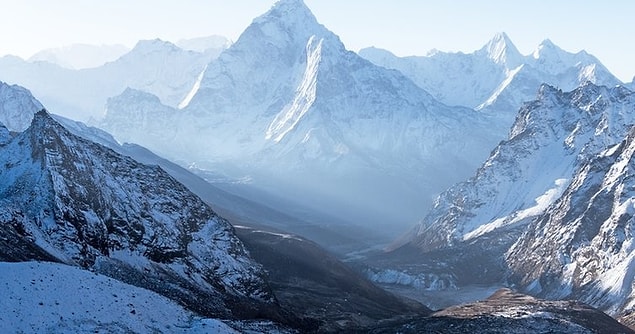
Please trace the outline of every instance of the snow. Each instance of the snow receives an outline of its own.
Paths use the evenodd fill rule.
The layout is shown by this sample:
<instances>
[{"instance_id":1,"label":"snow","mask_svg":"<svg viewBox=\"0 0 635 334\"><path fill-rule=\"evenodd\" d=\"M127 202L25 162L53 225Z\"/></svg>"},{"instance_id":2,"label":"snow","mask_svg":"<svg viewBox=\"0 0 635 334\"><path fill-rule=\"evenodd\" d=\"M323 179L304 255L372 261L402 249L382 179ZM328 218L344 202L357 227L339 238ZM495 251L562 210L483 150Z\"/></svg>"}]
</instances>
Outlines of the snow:
<instances>
[{"instance_id":1,"label":"snow","mask_svg":"<svg viewBox=\"0 0 635 334\"><path fill-rule=\"evenodd\" d=\"M555 182L555 187L547 190L544 194L535 199L535 206L514 212L509 216L499 218L489 223L481 225L479 227L463 236L463 240L467 240L479 237L498 229L516 224L520 222L525 221L529 218L537 216L543 213L548 206L558 199L568 184L566 179L557 179Z\"/></svg>"},{"instance_id":2,"label":"snow","mask_svg":"<svg viewBox=\"0 0 635 334\"><path fill-rule=\"evenodd\" d=\"M307 44L307 61L305 73L301 83L296 92L295 98L289 105L285 106L281 112L275 116L272 122L267 129L265 139L272 139L276 142L280 142L288 132L294 129L294 128L306 113L312 106L316 99L318 67L320 63L321 57L323 38L316 42L316 36L312 35Z\"/></svg>"},{"instance_id":3,"label":"snow","mask_svg":"<svg viewBox=\"0 0 635 334\"><path fill-rule=\"evenodd\" d=\"M188 106L192 99L196 94L200 88L201 82L205 73L207 69L207 65L206 65L197 78L197 80L194 84L192 88L185 98L179 103L178 108L178 109L182 109Z\"/></svg>"},{"instance_id":4,"label":"snow","mask_svg":"<svg viewBox=\"0 0 635 334\"><path fill-rule=\"evenodd\" d=\"M399 58L384 50L372 48L360 50L360 55L380 66L398 70L442 102L451 105L461 105L501 116L501 122L508 126L513 122L513 118L523 102L532 100L541 84L546 83L567 90L572 90L587 81L610 87L622 83L614 76L594 57L583 51L574 54L561 49L548 40L542 42L532 54L526 55L520 54L508 36L503 33L498 33L481 49L469 54L457 53L434 52L426 56L408 57Z\"/></svg>"},{"instance_id":5,"label":"snow","mask_svg":"<svg viewBox=\"0 0 635 334\"><path fill-rule=\"evenodd\" d=\"M238 225L234 225L235 228L243 229L248 230L253 233L257 233L270 235L279 237L283 239L291 239L304 242L304 240L299 237L292 234L283 233L279 233L268 231L260 230L245 226Z\"/></svg>"},{"instance_id":6,"label":"snow","mask_svg":"<svg viewBox=\"0 0 635 334\"><path fill-rule=\"evenodd\" d=\"M153 292L126 284L110 278L74 267L53 263L30 262L20 263L0 263L0 296L0 332L7 333L27 332L34 333L93 333L98 332L121 333L222 333L232 334L239 333L218 319L202 319L170 300Z\"/></svg>"},{"instance_id":7,"label":"snow","mask_svg":"<svg viewBox=\"0 0 635 334\"><path fill-rule=\"evenodd\" d=\"M2 73L2 80L28 87L39 100L52 112L73 119L85 122L102 118L107 99L120 94L127 87L147 91L158 96L163 103L175 107L184 99L191 90L202 70L219 53L205 53L183 50L171 43L158 40L152 41L140 41L133 49L114 60L95 67L76 70L64 68L47 62L30 62L18 59L0 58L0 73Z\"/></svg>"},{"instance_id":8,"label":"snow","mask_svg":"<svg viewBox=\"0 0 635 334\"><path fill-rule=\"evenodd\" d=\"M30 124L34 114L44 108L41 103L34 98L29 90L16 85L9 85L1 81L0 82L0 124L3 124L8 130L16 132L24 131Z\"/></svg>"}]
</instances>

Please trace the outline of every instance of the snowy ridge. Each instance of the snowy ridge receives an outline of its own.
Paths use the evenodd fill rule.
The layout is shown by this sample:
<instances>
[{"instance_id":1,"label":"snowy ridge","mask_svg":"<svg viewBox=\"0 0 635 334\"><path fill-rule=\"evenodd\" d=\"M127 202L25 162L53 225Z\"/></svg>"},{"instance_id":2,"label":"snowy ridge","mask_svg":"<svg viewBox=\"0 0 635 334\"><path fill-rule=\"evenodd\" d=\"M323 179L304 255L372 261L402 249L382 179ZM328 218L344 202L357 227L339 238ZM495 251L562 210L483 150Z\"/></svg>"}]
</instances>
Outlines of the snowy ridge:
<instances>
[{"instance_id":1,"label":"snowy ridge","mask_svg":"<svg viewBox=\"0 0 635 334\"><path fill-rule=\"evenodd\" d=\"M191 100L198 91L200 88L201 82L205 73L207 69L207 65L206 65L197 78L197 80L194 84L192 88L185 98L179 103L178 108L178 109L182 109L188 106L191 101Z\"/></svg>"},{"instance_id":2,"label":"snowy ridge","mask_svg":"<svg viewBox=\"0 0 635 334\"><path fill-rule=\"evenodd\" d=\"M635 305L632 301L635 296L632 286L635 275L635 250L632 230L634 222L635 204L632 188L635 173L633 167L635 148L635 128L632 128L622 142L601 152L587 160L580 168L575 178L559 200L530 225L528 229L506 254L506 261L510 266L512 279L530 292L544 296L564 298L576 297L613 315L632 312Z\"/></svg>"},{"instance_id":3,"label":"snowy ridge","mask_svg":"<svg viewBox=\"0 0 635 334\"><path fill-rule=\"evenodd\" d=\"M381 66L398 70L428 91L436 98L449 105L460 105L499 115L506 127L510 125L516 112L524 102L532 100L537 89L544 83L554 86L566 91L572 90L587 81L611 87L621 83L594 57L583 51L574 54L564 51L548 40L543 41L531 55L522 56L506 34L500 33L494 36L484 47L470 54L436 52L427 56L400 58L378 49L360 49L360 55Z\"/></svg>"},{"instance_id":4,"label":"snowy ridge","mask_svg":"<svg viewBox=\"0 0 635 334\"><path fill-rule=\"evenodd\" d=\"M127 87L149 92L158 96L163 103L176 108L192 89L199 75L208 63L217 57L219 52L206 53L184 50L171 43L159 40L140 41L134 48L117 59L97 67L75 70L64 68L48 62L28 62L16 57L0 57L0 66L1 80L27 87L54 113L70 118L86 122L91 119L97 120L103 117L104 106L108 98L120 94Z\"/></svg>"}]
</instances>

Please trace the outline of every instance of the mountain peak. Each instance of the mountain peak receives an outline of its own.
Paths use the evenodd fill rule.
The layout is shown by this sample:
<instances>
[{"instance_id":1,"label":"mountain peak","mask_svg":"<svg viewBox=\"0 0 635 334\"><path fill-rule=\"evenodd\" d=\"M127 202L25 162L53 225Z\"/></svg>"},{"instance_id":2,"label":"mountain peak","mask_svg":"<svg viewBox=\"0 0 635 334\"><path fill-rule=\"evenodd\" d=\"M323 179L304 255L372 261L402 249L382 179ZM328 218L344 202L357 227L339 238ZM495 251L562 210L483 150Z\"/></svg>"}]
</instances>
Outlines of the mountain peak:
<instances>
[{"instance_id":1,"label":"mountain peak","mask_svg":"<svg viewBox=\"0 0 635 334\"><path fill-rule=\"evenodd\" d=\"M270 11L280 11L286 13L290 13L300 11L307 12L311 12L309 8L306 5L303 0L278 0L272 7Z\"/></svg>"},{"instance_id":2,"label":"mountain peak","mask_svg":"<svg viewBox=\"0 0 635 334\"><path fill-rule=\"evenodd\" d=\"M151 40L142 40L138 41L134 48L129 52L136 52L144 54L154 52L165 50L171 50L169 51L177 50L181 49L173 43L156 38Z\"/></svg>"},{"instance_id":3,"label":"mountain peak","mask_svg":"<svg viewBox=\"0 0 635 334\"><path fill-rule=\"evenodd\" d=\"M559 48L548 38L546 39L545 39L540 43L539 47L546 48Z\"/></svg>"},{"instance_id":4,"label":"mountain peak","mask_svg":"<svg viewBox=\"0 0 635 334\"><path fill-rule=\"evenodd\" d=\"M302 0L280 0L273 5L271 9L264 14L256 18L252 23L261 25L264 34L270 37L274 37L281 32L292 33L301 33L305 31L311 32L315 30L315 26L321 26L311 11ZM267 29L267 25L272 23L284 29L281 31L275 31L278 29Z\"/></svg>"},{"instance_id":5,"label":"mountain peak","mask_svg":"<svg viewBox=\"0 0 635 334\"><path fill-rule=\"evenodd\" d=\"M538 59L551 56L560 54L566 52L556 45L549 39L543 40L532 54L533 58Z\"/></svg>"},{"instance_id":6,"label":"mountain peak","mask_svg":"<svg viewBox=\"0 0 635 334\"><path fill-rule=\"evenodd\" d=\"M29 90L17 85L9 85L0 81L0 123L4 124L10 131L19 132L26 130L31 123L34 114L43 108L42 104L36 99L33 96Z\"/></svg>"},{"instance_id":7,"label":"mountain peak","mask_svg":"<svg viewBox=\"0 0 635 334\"><path fill-rule=\"evenodd\" d=\"M516 67L516 65L520 63L520 59L522 56L506 33L500 32L495 34L491 40L482 48L478 52L485 55L496 63L501 64L506 64L510 67Z\"/></svg>"}]
</instances>

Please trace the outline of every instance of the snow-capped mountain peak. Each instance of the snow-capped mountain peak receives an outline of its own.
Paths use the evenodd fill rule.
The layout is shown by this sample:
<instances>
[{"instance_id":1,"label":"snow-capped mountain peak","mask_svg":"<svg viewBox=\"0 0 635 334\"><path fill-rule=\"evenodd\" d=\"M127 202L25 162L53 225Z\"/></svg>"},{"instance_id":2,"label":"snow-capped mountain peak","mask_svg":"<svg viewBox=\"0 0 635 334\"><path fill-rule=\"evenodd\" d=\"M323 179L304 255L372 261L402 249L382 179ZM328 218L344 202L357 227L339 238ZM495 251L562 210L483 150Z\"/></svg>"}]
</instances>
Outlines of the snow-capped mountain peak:
<instances>
[{"instance_id":1,"label":"snow-capped mountain peak","mask_svg":"<svg viewBox=\"0 0 635 334\"><path fill-rule=\"evenodd\" d=\"M43 108L40 102L33 97L30 91L17 85L9 85L0 81L0 123L4 125L9 131L20 132L28 128L35 113Z\"/></svg>"},{"instance_id":2,"label":"snow-capped mountain peak","mask_svg":"<svg viewBox=\"0 0 635 334\"><path fill-rule=\"evenodd\" d=\"M482 48L476 54L481 54L492 60L493 62L501 65L505 65L509 68L516 68L522 61L523 57L506 33L501 32L494 35L494 37Z\"/></svg>"},{"instance_id":3,"label":"snow-capped mountain peak","mask_svg":"<svg viewBox=\"0 0 635 334\"><path fill-rule=\"evenodd\" d=\"M538 46L534 51L532 54L533 58L538 59L546 57L555 53L559 53L564 51L553 43L550 39L544 39Z\"/></svg>"},{"instance_id":4,"label":"snow-capped mountain peak","mask_svg":"<svg viewBox=\"0 0 635 334\"><path fill-rule=\"evenodd\" d=\"M183 50L173 43L156 38L157 39L145 40L141 40L137 42L137 43L129 53L142 55L156 52L169 51L176 51Z\"/></svg>"},{"instance_id":5,"label":"snow-capped mountain peak","mask_svg":"<svg viewBox=\"0 0 635 334\"><path fill-rule=\"evenodd\" d=\"M254 39L265 40L269 43L273 43L279 49L297 48L298 44L304 46L312 35L316 35L321 38L334 35L318 22L316 18L311 11L302 0L280 0L271 9L262 15L254 19L252 23L241 35L236 43L239 47L244 44L252 44Z\"/></svg>"},{"instance_id":6,"label":"snow-capped mountain peak","mask_svg":"<svg viewBox=\"0 0 635 334\"><path fill-rule=\"evenodd\" d=\"M255 23L265 19L267 17L286 17L282 22L287 22L287 24L294 23L292 24L301 23L304 19L306 24L312 24L317 23L317 20L311 11L306 5L303 0L278 0L269 11L254 20Z\"/></svg>"}]
</instances>

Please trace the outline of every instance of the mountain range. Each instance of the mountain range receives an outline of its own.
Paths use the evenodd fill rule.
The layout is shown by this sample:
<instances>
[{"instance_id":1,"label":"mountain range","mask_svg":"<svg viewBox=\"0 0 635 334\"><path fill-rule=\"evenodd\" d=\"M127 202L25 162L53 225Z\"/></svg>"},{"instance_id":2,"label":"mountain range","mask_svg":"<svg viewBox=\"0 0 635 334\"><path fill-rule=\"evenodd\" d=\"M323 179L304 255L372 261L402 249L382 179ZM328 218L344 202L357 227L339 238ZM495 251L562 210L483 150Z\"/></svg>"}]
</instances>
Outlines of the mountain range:
<instances>
[{"instance_id":1,"label":"mountain range","mask_svg":"<svg viewBox=\"0 0 635 334\"><path fill-rule=\"evenodd\" d=\"M377 225L407 227L424 215L436 196L451 185L470 176L498 142L504 139L522 102L533 99L541 83L545 82L565 89L572 89L586 80L610 86L620 83L596 58L584 52L569 54L546 39L532 55L522 56L505 33L498 34L482 48L470 54L435 52L425 57L397 58L382 49L364 49L359 54L379 66L373 66L345 48L337 36L321 25L302 1L280 1L267 13L256 19L232 45L225 39L212 37L178 42L183 48L161 41L143 41L120 59L94 69L70 71L45 63L32 64L6 57L0 61L4 79L28 86L53 112L72 119L87 121L112 133L118 141L140 144L165 157L205 174L211 171L220 179L245 186L235 191L244 196L256 189L291 203L287 207L300 206L323 212L325 207L333 208L328 213L348 221ZM215 53L203 53L211 46Z\"/></svg>"},{"instance_id":2,"label":"mountain range","mask_svg":"<svg viewBox=\"0 0 635 334\"><path fill-rule=\"evenodd\" d=\"M498 34L481 49L470 54L433 52L424 57L399 58L384 50L348 51L338 37L318 22L302 0L280 0L266 13L255 19L234 44L215 38L184 40L177 45L159 40L139 42L133 50L114 61L92 69L72 70L44 61L29 62L13 57L0 58L0 74L29 84L64 116L52 115L25 88L0 82L0 263L17 274L3 281L11 290L10 308L21 314L1 317L10 329L39 330L55 326L96 330L101 320L78 317L59 309L58 294L38 292L53 289L59 283L42 275L45 270L78 283L71 287L96 293L87 303L102 311L124 300L143 317L136 325L127 314L105 328L151 328L153 309L132 307L136 294L149 303L166 303L176 321L186 316L184 332L205 331L204 325L223 331L413 332L447 330L505 332L631 332L600 311L634 327L632 157L635 150L635 93L586 52L568 53L546 39L531 55L521 55L505 33ZM35 299L53 313L42 326L33 322ZM381 243L423 216L415 227L383 251ZM406 297L397 297L368 282L368 278ZM116 286L126 297L108 296L107 286ZM320 247L342 252L348 265ZM24 281L28 275L39 275L41 284ZM469 301L484 300L450 308L456 300ZM73 119L90 119L93 128ZM484 299L500 286L519 291L501 290ZM157 331L171 331L165 321ZM464 294L465 298L445 298L452 294ZM33 262L12 266L5 262Z\"/></svg>"},{"instance_id":3,"label":"mountain range","mask_svg":"<svg viewBox=\"0 0 635 334\"><path fill-rule=\"evenodd\" d=\"M68 46L57 48L46 49L39 51L27 59L28 62L38 62L40 61L52 63L68 69L81 69L98 67L104 65L105 63L114 61L131 50L123 45L100 45L78 44L74 44Z\"/></svg>"},{"instance_id":4,"label":"mountain range","mask_svg":"<svg viewBox=\"0 0 635 334\"><path fill-rule=\"evenodd\" d=\"M104 105L109 97L120 94L128 87L146 90L159 96L163 103L176 107L184 100L208 62L217 56L227 44L214 45L201 51L192 51L183 49L169 42L157 39L138 42L130 51L111 61L96 67L77 69L71 69L58 65L55 60L41 61L27 61L15 56L5 56L0 58L0 69L3 81L28 87L51 111L66 117L86 122L91 119L100 119L103 115ZM180 42L186 45L190 42L185 40ZM210 43L203 39L200 43Z\"/></svg>"},{"instance_id":5,"label":"mountain range","mask_svg":"<svg viewBox=\"0 0 635 334\"><path fill-rule=\"evenodd\" d=\"M510 126L523 102L533 100L540 85L544 83L560 88L566 91L574 89L588 80L598 85L614 86L622 83L604 67L598 59L584 51L571 53L561 49L548 39L544 40L530 55L522 55L505 33L498 33L480 49L468 54L433 51L425 56L398 57L386 50L370 48L360 50L360 55L378 65L398 70L443 103L450 105L460 105L495 114L500 116L506 127Z\"/></svg>"},{"instance_id":6,"label":"mountain range","mask_svg":"<svg viewBox=\"0 0 635 334\"><path fill-rule=\"evenodd\" d=\"M526 326L561 331L574 328L583 332L601 329L625 334L631 331L607 316L582 304L571 304L495 296L483 306L449 309L432 314L430 310L412 301L405 301L378 288L315 244L295 235L243 226L233 227L159 167L142 164L85 138L94 138L101 142L110 142L108 135L99 130L62 118L74 132L83 134L84 138L74 135L44 110L36 111L38 103L21 112L33 120L24 132L10 132L0 125L0 195L0 254L1 266L11 273L4 278L6 313L0 316L4 330L75 332L80 331L110 330L198 333L203 332L291 332L295 330L337 332L391 332L396 329L435 330L452 327L458 332L471 328L499 330ZM25 88L4 85L19 94L7 94L12 106L24 106L35 100ZM515 307L524 314L521 318L489 312L489 303L502 307ZM26 101L16 104L15 95ZM17 114L5 108L2 113ZM483 323L483 316L492 318Z\"/></svg>"}]
</instances>

